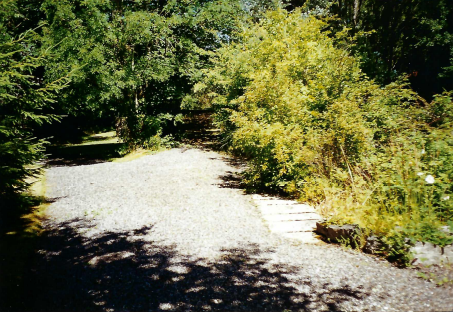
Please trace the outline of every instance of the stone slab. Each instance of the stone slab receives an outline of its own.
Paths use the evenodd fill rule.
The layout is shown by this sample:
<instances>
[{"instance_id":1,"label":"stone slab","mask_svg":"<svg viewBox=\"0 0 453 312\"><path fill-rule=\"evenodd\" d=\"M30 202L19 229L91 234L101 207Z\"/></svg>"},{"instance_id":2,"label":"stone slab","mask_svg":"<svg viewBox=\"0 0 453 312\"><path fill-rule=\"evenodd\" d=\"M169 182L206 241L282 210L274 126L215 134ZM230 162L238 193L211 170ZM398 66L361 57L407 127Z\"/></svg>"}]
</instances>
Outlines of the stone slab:
<instances>
[{"instance_id":1,"label":"stone slab","mask_svg":"<svg viewBox=\"0 0 453 312\"><path fill-rule=\"evenodd\" d=\"M263 217L266 221L271 222L292 221L296 221L311 220L320 221L321 219L319 215L315 213L311 212L306 212L308 213L302 213L280 214L263 214Z\"/></svg>"},{"instance_id":2,"label":"stone slab","mask_svg":"<svg viewBox=\"0 0 453 312\"><path fill-rule=\"evenodd\" d=\"M289 206L294 205L301 205L298 202L289 200L277 200L279 199L265 200L267 199L262 200L256 200L257 204L274 205L282 206L287 205Z\"/></svg>"},{"instance_id":3,"label":"stone slab","mask_svg":"<svg viewBox=\"0 0 453 312\"><path fill-rule=\"evenodd\" d=\"M269 227L272 233L273 232L283 233L292 232L309 232L313 231L316 227L316 221L310 220L304 220L306 221L302 221L280 222L273 222L269 223Z\"/></svg>"},{"instance_id":4,"label":"stone slab","mask_svg":"<svg viewBox=\"0 0 453 312\"><path fill-rule=\"evenodd\" d=\"M313 232L295 232L293 233L281 233L280 235L283 237L290 239L296 240L302 243L311 244L323 244L323 242L319 239L317 237Z\"/></svg>"},{"instance_id":5,"label":"stone slab","mask_svg":"<svg viewBox=\"0 0 453 312\"><path fill-rule=\"evenodd\" d=\"M316 213L316 211L311 207L307 205L304 205L301 204L297 205L293 205L289 206L285 205L280 206L276 205L268 206L270 205L258 205L259 208L263 214L286 214L307 213Z\"/></svg>"},{"instance_id":6,"label":"stone slab","mask_svg":"<svg viewBox=\"0 0 453 312\"><path fill-rule=\"evenodd\" d=\"M303 243L314 244L322 243L313 232L316 227L316 222L322 221L321 215L317 214L314 208L308 205L300 203L294 200L288 200L270 196L266 196L255 194L252 197L254 201L268 225L270 230L274 233L286 238L293 239Z\"/></svg>"},{"instance_id":7,"label":"stone slab","mask_svg":"<svg viewBox=\"0 0 453 312\"><path fill-rule=\"evenodd\" d=\"M274 200L278 199L277 197L269 196L265 196L257 194L253 194L252 197L255 200L259 200L274 199Z\"/></svg>"}]
</instances>

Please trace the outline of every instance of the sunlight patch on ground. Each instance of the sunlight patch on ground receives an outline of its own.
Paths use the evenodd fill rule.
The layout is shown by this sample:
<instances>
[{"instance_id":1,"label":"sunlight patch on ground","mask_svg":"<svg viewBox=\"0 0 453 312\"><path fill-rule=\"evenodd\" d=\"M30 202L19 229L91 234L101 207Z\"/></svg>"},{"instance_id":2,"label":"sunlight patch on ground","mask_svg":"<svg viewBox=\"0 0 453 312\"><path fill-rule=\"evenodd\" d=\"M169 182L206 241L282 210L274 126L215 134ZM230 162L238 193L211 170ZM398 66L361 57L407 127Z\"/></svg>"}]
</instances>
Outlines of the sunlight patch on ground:
<instances>
[{"instance_id":1,"label":"sunlight patch on ground","mask_svg":"<svg viewBox=\"0 0 453 312\"><path fill-rule=\"evenodd\" d=\"M162 303L159 305L159 309L162 310L166 311L175 309L175 305L174 305L170 303Z\"/></svg>"},{"instance_id":2,"label":"sunlight patch on ground","mask_svg":"<svg viewBox=\"0 0 453 312\"><path fill-rule=\"evenodd\" d=\"M116 135L116 131L108 131L110 132L99 133L88 135L84 137L82 143L76 144L67 144L64 146L80 146L93 145L104 144L119 143L119 139Z\"/></svg>"},{"instance_id":3,"label":"sunlight patch on ground","mask_svg":"<svg viewBox=\"0 0 453 312\"><path fill-rule=\"evenodd\" d=\"M190 268L186 266L180 265L174 265L169 267L168 266L167 270L173 272L173 273L182 274L188 274L190 272Z\"/></svg>"},{"instance_id":4,"label":"sunlight patch on ground","mask_svg":"<svg viewBox=\"0 0 453 312\"><path fill-rule=\"evenodd\" d=\"M90 135L84 138L83 142L79 144L74 144L70 146L79 146L96 145L105 144L120 143L120 140L115 131L108 131L110 132L99 133ZM119 157L111 158L110 161L119 163L132 161L147 155L153 154L165 149L153 150L148 150L140 148Z\"/></svg>"},{"instance_id":5,"label":"sunlight patch on ground","mask_svg":"<svg viewBox=\"0 0 453 312\"><path fill-rule=\"evenodd\" d=\"M92 258L88 263L92 266L95 266L101 263L110 263L114 261L121 260L134 256L134 253L125 251L121 252L114 252Z\"/></svg>"},{"instance_id":6,"label":"sunlight patch on ground","mask_svg":"<svg viewBox=\"0 0 453 312\"><path fill-rule=\"evenodd\" d=\"M46 178L44 173L43 173L36 177L31 177L29 180L30 183L33 183L30 188L30 191L31 195L39 197L44 197L46 193L47 189L46 184Z\"/></svg>"},{"instance_id":7,"label":"sunlight patch on ground","mask_svg":"<svg viewBox=\"0 0 453 312\"><path fill-rule=\"evenodd\" d=\"M23 234L40 235L43 231L41 226L41 222L44 217L46 210L50 204L45 200L45 196L47 191L45 172L35 177L31 177L27 179L27 182L32 183L27 193L30 195L39 199L40 204L36 206L32 207L29 213L21 216L21 219L25 219L27 226L23 230Z\"/></svg>"},{"instance_id":8,"label":"sunlight patch on ground","mask_svg":"<svg viewBox=\"0 0 453 312\"><path fill-rule=\"evenodd\" d=\"M112 159L112 162L115 162L120 163L132 161L142 157L148 155L155 153L155 151L152 151L143 149L139 149L134 151L133 151L120 158L116 158Z\"/></svg>"}]
</instances>

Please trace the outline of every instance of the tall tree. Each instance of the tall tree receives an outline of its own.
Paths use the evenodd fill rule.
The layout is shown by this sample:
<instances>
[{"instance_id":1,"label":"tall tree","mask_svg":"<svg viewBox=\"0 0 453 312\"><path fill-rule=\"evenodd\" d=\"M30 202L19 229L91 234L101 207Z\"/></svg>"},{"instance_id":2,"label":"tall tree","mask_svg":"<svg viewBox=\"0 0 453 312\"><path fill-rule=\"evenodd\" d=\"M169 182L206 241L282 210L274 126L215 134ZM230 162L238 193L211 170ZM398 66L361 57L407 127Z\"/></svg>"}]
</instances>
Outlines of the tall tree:
<instances>
[{"instance_id":1,"label":"tall tree","mask_svg":"<svg viewBox=\"0 0 453 312\"><path fill-rule=\"evenodd\" d=\"M419 0L383 1L369 0L363 2L358 13L357 27L362 31L376 31L361 41L358 48L364 62L364 70L384 83L394 80L395 76L404 73L409 74L412 85L422 96L430 98L436 93L440 93L445 89L453 89L453 6L450 0Z\"/></svg>"},{"instance_id":2,"label":"tall tree","mask_svg":"<svg viewBox=\"0 0 453 312\"><path fill-rule=\"evenodd\" d=\"M361 37L356 45L357 53L361 56L363 63L362 67L367 74L381 83L385 84L395 80L400 74L407 74L414 89L429 100L435 94L440 93L445 89L449 90L453 89L453 4L451 0L333 0L287 0L289 10L299 6L305 5L307 9L313 11L317 8L321 8L338 17L332 24L336 30L340 31L347 27L353 35L363 31L369 35Z\"/></svg>"},{"instance_id":3,"label":"tall tree","mask_svg":"<svg viewBox=\"0 0 453 312\"><path fill-rule=\"evenodd\" d=\"M28 187L27 178L36 174L41 169L33 164L43 157L44 141L33 138L33 129L38 125L56 119L54 115L44 113L52 104L56 92L65 86L66 79L59 79L45 85L39 73L48 56L49 51L39 49L40 37L33 29L28 30L21 34L16 34L22 30L21 22L28 24L31 20L24 18L21 14L20 2L11 1L2 3L3 10L0 14L0 28L2 32L0 39L0 175L0 196L2 200L13 197Z\"/></svg>"},{"instance_id":4,"label":"tall tree","mask_svg":"<svg viewBox=\"0 0 453 312\"><path fill-rule=\"evenodd\" d=\"M238 1L175 0L167 1L121 1L117 0L101 1L96 0L76 1L45 0L43 6L49 25L45 29L46 47L56 46L57 55L46 67L48 78L53 79L78 67L78 74L62 102L64 110L74 114L111 114L120 121L119 133L131 146L143 144L151 136L159 134L165 122L173 119L173 115L177 112L184 94L190 91L192 84L200 75L200 70L208 60L208 54L223 41L231 39L231 33L237 26L238 13L241 9Z\"/></svg>"}]
</instances>

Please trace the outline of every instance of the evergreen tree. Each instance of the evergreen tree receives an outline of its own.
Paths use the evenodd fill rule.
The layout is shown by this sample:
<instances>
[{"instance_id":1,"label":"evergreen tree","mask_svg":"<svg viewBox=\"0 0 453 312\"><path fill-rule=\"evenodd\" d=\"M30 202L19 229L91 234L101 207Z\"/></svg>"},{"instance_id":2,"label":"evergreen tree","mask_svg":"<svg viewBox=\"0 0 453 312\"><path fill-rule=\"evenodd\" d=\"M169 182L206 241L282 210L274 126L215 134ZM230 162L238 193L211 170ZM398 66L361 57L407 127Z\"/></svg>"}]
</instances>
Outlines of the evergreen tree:
<instances>
[{"instance_id":1,"label":"evergreen tree","mask_svg":"<svg viewBox=\"0 0 453 312\"><path fill-rule=\"evenodd\" d=\"M43 113L44 109L49 107L53 101L55 92L64 87L65 79L61 79L48 84L43 84L42 80L36 74L36 70L43 64L47 57L45 51L37 53L37 35L35 31L29 30L16 38L4 35L0 40L0 178L0 197L4 199L11 197L26 189L28 185L27 178L38 173L40 169L35 163L43 158L44 140L40 140L33 137L33 130L35 126L57 119L54 115Z\"/></svg>"}]
</instances>

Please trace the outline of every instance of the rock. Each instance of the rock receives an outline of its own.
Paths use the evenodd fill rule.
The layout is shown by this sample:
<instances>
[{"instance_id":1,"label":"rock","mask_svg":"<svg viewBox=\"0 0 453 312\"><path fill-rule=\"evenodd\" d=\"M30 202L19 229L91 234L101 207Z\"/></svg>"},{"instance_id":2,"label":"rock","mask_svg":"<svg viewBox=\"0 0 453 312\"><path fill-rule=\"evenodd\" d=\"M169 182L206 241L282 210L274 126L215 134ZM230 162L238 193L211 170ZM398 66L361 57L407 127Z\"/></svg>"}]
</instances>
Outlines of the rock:
<instances>
[{"instance_id":1,"label":"rock","mask_svg":"<svg viewBox=\"0 0 453 312\"><path fill-rule=\"evenodd\" d=\"M386 246L385 245L380 238L374 235L367 237L365 246L363 247L363 251L366 253L374 254L378 253L383 250L384 250Z\"/></svg>"},{"instance_id":2,"label":"rock","mask_svg":"<svg viewBox=\"0 0 453 312\"><path fill-rule=\"evenodd\" d=\"M316 228L315 232L321 235L326 236L327 236L327 228L326 230L327 224L326 226L325 222L316 222Z\"/></svg>"},{"instance_id":3,"label":"rock","mask_svg":"<svg viewBox=\"0 0 453 312\"><path fill-rule=\"evenodd\" d=\"M349 224L340 226L336 225L329 225L323 222L316 222L316 232L324 236L328 241L333 242L345 243L356 246L359 242L359 238L361 234L361 230L359 226L354 224Z\"/></svg>"},{"instance_id":4,"label":"rock","mask_svg":"<svg viewBox=\"0 0 453 312\"><path fill-rule=\"evenodd\" d=\"M453 264L453 245L448 245L444 247L440 247L428 242L417 242L411 249L410 247L410 251L414 256L414 260L412 264L417 265L422 265L426 266L428 265L432 265Z\"/></svg>"}]
</instances>

